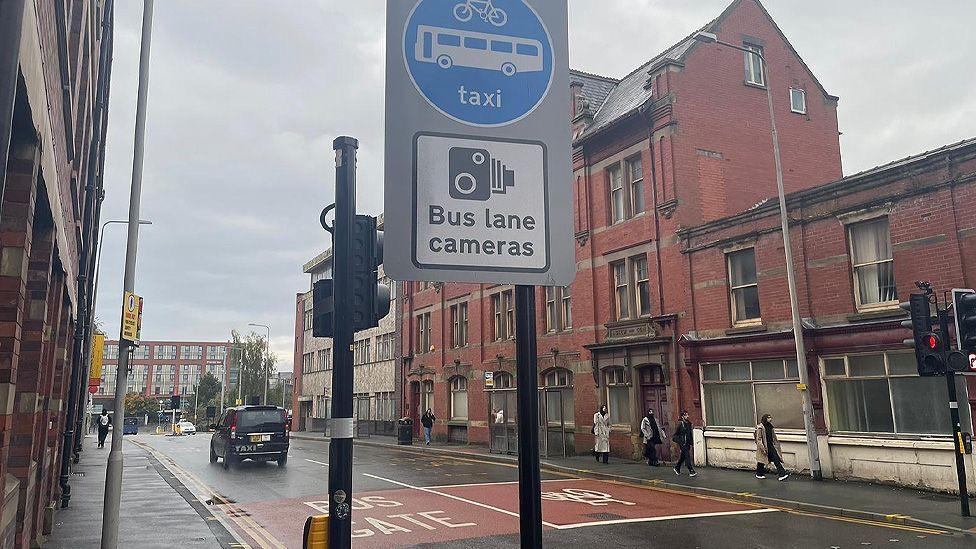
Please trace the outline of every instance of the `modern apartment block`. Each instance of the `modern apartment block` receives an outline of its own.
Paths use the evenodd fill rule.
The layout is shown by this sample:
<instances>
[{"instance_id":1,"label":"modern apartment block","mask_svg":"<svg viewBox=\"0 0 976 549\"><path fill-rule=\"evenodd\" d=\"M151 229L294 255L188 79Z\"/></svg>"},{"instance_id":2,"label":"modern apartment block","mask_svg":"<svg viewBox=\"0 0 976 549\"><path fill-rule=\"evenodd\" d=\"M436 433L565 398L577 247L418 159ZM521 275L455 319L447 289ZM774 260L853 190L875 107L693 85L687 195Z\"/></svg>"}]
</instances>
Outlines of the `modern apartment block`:
<instances>
[{"instance_id":1,"label":"modern apartment block","mask_svg":"<svg viewBox=\"0 0 976 549\"><path fill-rule=\"evenodd\" d=\"M196 385L205 374L209 373L222 380L226 391L237 387L238 371L230 356L231 342L142 341L139 346L133 350L130 362L130 371L126 384L126 393L138 393L168 399L172 394L191 398L195 393ZM101 405L110 410L114 409L114 396L116 384L119 353L118 340L105 342L102 380L93 398L94 404Z\"/></svg>"}]
</instances>

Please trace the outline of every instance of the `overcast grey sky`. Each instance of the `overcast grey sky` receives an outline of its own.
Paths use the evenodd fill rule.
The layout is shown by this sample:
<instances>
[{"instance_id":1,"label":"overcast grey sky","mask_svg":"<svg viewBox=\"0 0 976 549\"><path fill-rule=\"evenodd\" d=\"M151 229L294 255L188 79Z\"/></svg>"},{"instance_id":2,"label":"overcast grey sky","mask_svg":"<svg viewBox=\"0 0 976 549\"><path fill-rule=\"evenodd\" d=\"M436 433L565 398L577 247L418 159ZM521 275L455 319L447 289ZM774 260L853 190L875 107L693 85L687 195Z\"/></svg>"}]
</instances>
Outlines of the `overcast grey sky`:
<instances>
[{"instance_id":1,"label":"overcast grey sky","mask_svg":"<svg viewBox=\"0 0 976 549\"><path fill-rule=\"evenodd\" d=\"M332 199L334 179L333 138L344 133L359 138L359 211L379 213L382 202L384 0L247 0L161 0L155 6L142 212L154 224L141 229L136 291L146 298L143 333L145 339L226 340L231 329L248 330L248 322L270 324L280 369L292 368L295 293L309 289L301 265L329 245L317 215ZM768 0L763 3L828 91L840 97L839 118L844 170L847 174L976 135L976 35L970 26L976 18L976 4L970 0L932 0L922 3L905 0ZM729 0L570 0L571 65L582 70L619 78L720 13ZM116 1L116 39L112 81L103 220L127 217L142 1ZM110 225L105 234L97 315L112 338L118 335L125 239L123 225Z\"/></svg>"}]
</instances>

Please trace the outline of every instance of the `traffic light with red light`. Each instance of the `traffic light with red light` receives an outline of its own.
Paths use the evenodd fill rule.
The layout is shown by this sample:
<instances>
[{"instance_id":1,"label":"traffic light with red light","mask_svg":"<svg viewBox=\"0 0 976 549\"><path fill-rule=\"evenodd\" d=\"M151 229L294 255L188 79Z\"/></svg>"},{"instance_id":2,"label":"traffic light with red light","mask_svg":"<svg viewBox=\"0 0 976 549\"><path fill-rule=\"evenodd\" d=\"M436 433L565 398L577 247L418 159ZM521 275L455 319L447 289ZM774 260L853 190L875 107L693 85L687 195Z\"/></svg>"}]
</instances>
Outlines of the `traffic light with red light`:
<instances>
[{"instance_id":1,"label":"traffic light with red light","mask_svg":"<svg viewBox=\"0 0 976 549\"><path fill-rule=\"evenodd\" d=\"M913 338L903 340L907 346L914 347L916 355L918 374L922 376L942 375L945 371L945 366L943 358L944 344L941 334L932 331L932 324L930 304L927 296L922 294L911 294L909 302L901 303L899 306L910 314L910 319L902 322L902 326L913 331Z\"/></svg>"}]
</instances>

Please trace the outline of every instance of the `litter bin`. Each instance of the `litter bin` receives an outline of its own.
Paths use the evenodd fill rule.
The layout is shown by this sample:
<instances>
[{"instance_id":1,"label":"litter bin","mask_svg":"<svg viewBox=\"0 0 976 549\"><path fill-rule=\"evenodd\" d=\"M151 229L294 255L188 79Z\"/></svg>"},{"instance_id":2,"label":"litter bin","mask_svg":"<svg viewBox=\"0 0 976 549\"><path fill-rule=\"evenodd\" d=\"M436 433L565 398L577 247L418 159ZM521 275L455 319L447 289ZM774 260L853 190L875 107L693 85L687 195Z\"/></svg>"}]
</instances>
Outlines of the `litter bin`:
<instances>
[{"instance_id":1,"label":"litter bin","mask_svg":"<svg viewBox=\"0 0 976 549\"><path fill-rule=\"evenodd\" d=\"M397 439L398 445L412 445L413 421L409 418L402 418L398 420L398 435Z\"/></svg>"}]
</instances>

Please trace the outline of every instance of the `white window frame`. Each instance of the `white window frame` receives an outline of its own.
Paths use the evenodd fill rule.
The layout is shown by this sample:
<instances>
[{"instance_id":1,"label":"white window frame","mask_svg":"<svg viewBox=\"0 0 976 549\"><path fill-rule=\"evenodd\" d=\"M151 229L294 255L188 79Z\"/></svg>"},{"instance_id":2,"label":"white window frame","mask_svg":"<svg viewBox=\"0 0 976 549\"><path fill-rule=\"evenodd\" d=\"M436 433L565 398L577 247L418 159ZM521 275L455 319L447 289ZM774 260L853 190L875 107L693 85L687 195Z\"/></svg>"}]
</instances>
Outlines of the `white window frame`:
<instances>
[{"instance_id":1,"label":"white window frame","mask_svg":"<svg viewBox=\"0 0 976 549\"><path fill-rule=\"evenodd\" d=\"M619 162L608 167L606 171L608 184L610 202L611 224L615 224L625 221L629 218L627 205L628 201L627 196L630 193L624 190L623 183L623 169ZM618 212L618 204L615 198L619 193L620 197L619 206Z\"/></svg>"},{"instance_id":2,"label":"white window frame","mask_svg":"<svg viewBox=\"0 0 976 549\"><path fill-rule=\"evenodd\" d=\"M469 402L468 403L467 379L463 376L455 376L450 381L450 420L455 421L468 421L469 413L467 409ZM455 406L455 401L456 395L462 394L463 393L465 401L465 412L464 416L456 415Z\"/></svg>"},{"instance_id":3,"label":"white window frame","mask_svg":"<svg viewBox=\"0 0 976 549\"><path fill-rule=\"evenodd\" d=\"M790 97L789 95L791 112L799 114L807 114L806 93L804 89L790 87ZM794 99L795 93L798 98L799 96L802 106L798 109L795 104Z\"/></svg>"},{"instance_id":4,"label":"white window frame","mask_svg":"<svg viewBox=\"0 0 976 549\"><path fill-rule=\"evenodd\" d=\"M884 215L850 222L845 227L848 243L848 249L853 279L853 285L855 304L857 311L867 311L893 308L898 306L897 291L895 293L895 299L864 304L861 300L859 269L865 267L887 263L891 263L892 283L894 285L893 247L890 240L891 231L890 220L888 216ZM888 227L889 248L892 252L892 257L882 260L878 260L862 263L855 263L854 236L854 230L858 227L877 222L884 219Z\"/></svg>"},{"instance_id":5,"label":"white window frame","mask_svg":"<svg viewBox=\"0 0 976 549\"><path fill-rule=\"evenodd\" d=\"M634 285L633 293L634 297L635 313L637 317L643 317L650 316L652 311L650 295L650 287L649 268L646 254L632 257L630 261ZM647 295L646 312L642 306L640 287L642 283L647 286ZM643 261L644 271L645 278L640 278L638 270L638 266Z\"/></svg>"},{"instance_id":6,"label":"white window frame","mask_svg":"<svg viewBox=\"0 0 976 549\"><path fill-rule=\"evenodd\" d=\"M614 296L616 320L624 320L632 318L632 314L630 310L630 290L628 269L626 260L621 260L610 264L612 269L612 280ZM620 294L622 289L623 295Z\"/></svg>"},{"instance_id":7,"label":"white window frame","mask_svg":"<svg viewBox=\"0 0 976 549\"><path fill-rule=\"evenodd\" d=\"M754 85L764 87L766 86L766 78L763 61L761 57L763 54L763 47L757 44L743 43L743 47L752 52L743 52L745 69L745 82ZM756 73L758 67L758 80Z\"/></svg>"},{"instance_id":8,"label":"white window frame","mask_svg":"<svg viewBox=\"0 0 976 549\"><path fill-rule=\"evenodd\" d=\"M762 324L762 313L761 302L757 303L760 313L758 317L743 319L737 319L737 307L736 290L741 290L752 287L757 287L757 301L759 300L758 295L758 267L756 263L755 247L746 247L726 253L727 278L729 287L729 294L730 312L733 326L745 326ZM734 285L732 275L733 270L732 263L733 257L751 250L753 251L754 269L756 272L756 282L747 284Z\"/></svg>"},{"instance_id":9,"label":"white window frame","mask_svg":"<svg viewBox=\"0 0 976 549\"><path fill-rule=\"evenodd\" d=\"M646 203L644 193L644 177L642 159L641 154L633 157L626 159L624 163L628 177L629 185L628 193L630 201L628 212L630 218L634 217L644 212L646 208ZM640 168L640 177L635 177L635 166ZM637 209L638 201L640 204L640 210Z\"/></svg>"},{"instance_id":10,"label":"white window frame","mask_svg":"<svg viewBox=\"0 0 976 549\"><path fill-rule=\"evenodd\" d=\"M605 399L608 409L608 414L612 418L614 414L611 403L612 399L610 398L611 390L623 388L627 395L627 402L628 408L627 413L628 417L626 422L616 422L611 425L615 427L626 426L630 426L633 421L633 396L631 393L631 384L627 377L627 373L624 367L615 366L608 368L603 371Z\"/></svg>"}]
</instances>

